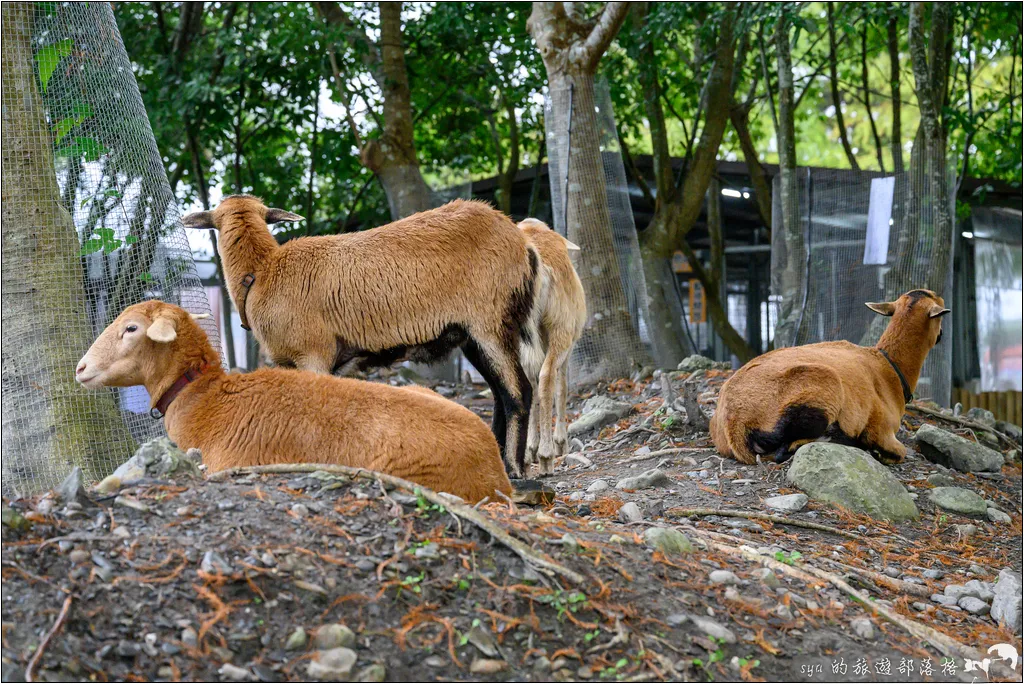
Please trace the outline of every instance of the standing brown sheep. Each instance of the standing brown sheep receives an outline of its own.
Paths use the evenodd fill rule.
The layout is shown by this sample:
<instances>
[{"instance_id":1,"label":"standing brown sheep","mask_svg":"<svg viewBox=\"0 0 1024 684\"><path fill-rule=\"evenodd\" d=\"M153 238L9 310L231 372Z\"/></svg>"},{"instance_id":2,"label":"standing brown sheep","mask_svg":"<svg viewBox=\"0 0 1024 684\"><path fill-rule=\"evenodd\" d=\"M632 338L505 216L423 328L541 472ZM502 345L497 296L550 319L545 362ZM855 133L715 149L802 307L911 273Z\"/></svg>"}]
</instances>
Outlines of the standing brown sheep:
<instances>
[{"instance_id":1,"label":"standing brown sheep","mask_svg":"<svg viewBox=\"0 0 1024 684\"><path fill-rule=\"evenodd\" d=\"M510 218L481 202L458 200L375 229L350 234L297 238L280 246L266 226L275 222L303 220L290 212L266 207L255 197L242 195L226 197L214 211L189 214L183 221L186 227L219 229L218 245L230 294L242 318L275 364L328 374L354 363L362 367L386 366L404 359L425 363L439 361L459 346L491 387L495 403L492 426L510 474L519 478L524 472L527 420L533 391L520 362L521 345L540 345L533 311L540 259Z\"/></svg>"},{"instance_id":2,"label":"standing brown sheep","mask_svg":"<svg viewBox=\"0 0 1024 684\"><path fill-rule=\"evenodd\" d=\"M845 341L819 343L779 349L755 358L738 370L723 386L710 424L711 436L720 454L753 464L759 454L773 454L776 462L782 462L800 445L823 438L877 452L883 462L901 462L907 449L895 438L907 403L916 387L927 353L941 338L941 317L948 313L942 298L929 290L912 290L893 302L867 303L868 308L892 319L875 347L861 347Z\"/></svg>"}]
</instances>

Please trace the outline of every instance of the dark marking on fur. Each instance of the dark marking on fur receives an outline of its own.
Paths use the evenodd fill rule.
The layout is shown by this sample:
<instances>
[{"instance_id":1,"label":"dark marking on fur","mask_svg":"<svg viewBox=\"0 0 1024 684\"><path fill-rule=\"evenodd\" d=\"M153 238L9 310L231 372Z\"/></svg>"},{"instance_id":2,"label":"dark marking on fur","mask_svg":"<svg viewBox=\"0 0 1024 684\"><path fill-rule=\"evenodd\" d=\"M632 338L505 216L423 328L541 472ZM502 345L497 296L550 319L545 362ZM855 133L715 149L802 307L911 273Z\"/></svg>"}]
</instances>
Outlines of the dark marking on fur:
<instances>
[{"instance_id":1,"label":"dark marking on fur","mask_svg":"<svg viewBox=\"0 0 1024 684\"><path fill-rule=\"evenodd\" d=\"M534 302L534 288L540 266L539 259L535 249L529 247L527 251L530 268L530 275L513 293L506 314L506 324L502 332L502 341L508 350L518 353L517 347L520 340L528 344L532 343L532 334L527 324Z\"/></svg>"},{"instance_id":2,"label":"dark marking on fur","mask_svg":"<svg viewBox=\"0 0 1024 684\"><path fill-rule=\"evenodd\" d=\"M751 430L747 437L747 444L749 451L757 453L775 453L775 461L780 463L780 451L788 454L788 446L797 440L816 439L824 435L829 427L829 421L823 409L805 405L792 405L787 407L772 431Z\"/></svg>"},{"instance_id":3,"label":"dark marking on fur","mask_svg":"<svg viewBox=\"0 0 1024 684\"><path fill-rule=\"evenodd\" d=\"M356 347L343 338L336 338L336 354L332 369L333 374L354 359L358 359L358 368L363 371L375 368L387 367L399 362L408 360L425 364L431 364L445 359L453 350L462 346L469 337L465 327L455 324L449 324L443 328L440 334L432 340L418 345L404 345L372 351Z\"/></svg>"}]
</instances>

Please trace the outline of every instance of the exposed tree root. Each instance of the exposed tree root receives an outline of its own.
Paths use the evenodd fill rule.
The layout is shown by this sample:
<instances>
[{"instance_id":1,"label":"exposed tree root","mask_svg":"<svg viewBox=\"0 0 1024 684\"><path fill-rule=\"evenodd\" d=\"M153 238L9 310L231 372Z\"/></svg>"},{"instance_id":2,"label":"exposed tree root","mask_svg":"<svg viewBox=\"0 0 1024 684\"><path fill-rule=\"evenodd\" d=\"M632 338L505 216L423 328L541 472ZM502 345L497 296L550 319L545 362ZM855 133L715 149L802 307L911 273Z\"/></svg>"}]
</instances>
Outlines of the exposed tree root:
<instances>
[{"instance_id":1,"label":"exposed tree root","mask_svg":"<svg viewBox=\"0 0 1024 684\"><path fill-rule=\"evenodd\" d=\"M831 559L826 559L831 563L852 572L869 578L876 583L885 586L891 590L901 593L908 594L918 597L929 598L934 592L926 586L903 581L883 574L875 571L853 566Z\"/></svg>"},{"instance_id":2,"label":"exposed tree root","mask_svg":"<svg viewBox=\"0 0 1024 684\"><path fill-rule=\"evenodd\" d=\"M34 682L34 672L50 641L61 628L67 617L72 603L72 595L69 594L65 599L60 612L54 624L45 636L29 662L25 672L25 682Z\"/></svg>"},{"instance_id":3,"label":"exposed tree root","mask_svg":"<svg viewBox=\"0 0 1024 684\"><path fill-rule=\"evenodd\" d=\"M575 584L585 583L583 576L557 563L545 555L533 550L526 544L510 535L478 511L466 504L457 502L426 487L395 476L363 469L331 464L276 464L228 469L208 476L210 480L222 480L237 475L254 474L307 473L320 471L379 481L424 497L431 502L443 507L451 513L473 524L487 532L497 541L516 553L522 560L536 569L549 575L558 575Z\"/></svg>"},{"instance_id":4,"label":"exposed tree root","mask_svg":"<svg viewBox=\"0 0 1024 684\"><path fill-rule=\"evenodd\" d=\"M742 518L760 520L825 532L864 542L868 539L858 534L816 523L796 520L774 515L750 511L704 508L687 509L683 508L673 508L666 511L666 515L671 515L680 517L699 516L716 516Z\"/></svg>"}]
</instances>

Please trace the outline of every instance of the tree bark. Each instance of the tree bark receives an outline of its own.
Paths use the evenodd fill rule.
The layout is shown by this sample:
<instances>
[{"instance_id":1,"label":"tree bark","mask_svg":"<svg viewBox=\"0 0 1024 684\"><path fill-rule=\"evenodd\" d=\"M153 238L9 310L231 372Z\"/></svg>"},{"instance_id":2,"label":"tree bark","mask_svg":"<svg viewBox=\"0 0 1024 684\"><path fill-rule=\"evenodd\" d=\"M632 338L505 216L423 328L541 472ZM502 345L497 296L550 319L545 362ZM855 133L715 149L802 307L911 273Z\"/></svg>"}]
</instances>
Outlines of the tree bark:
<instances>
[{"instance_id":1,"label":"tree bark","mask_svg":"<svg viewBox=\"0 0 1024 684\"><path fill-rule=\"evenodd\" d=\"M862 15L861 40L861 74L864 97L865 110L867 114L875 146L880 171L885 172L883 153L883 148L873 114L870 102L870 84L868 64L868 33L869 25L867 9Z\"/></svg>"},{"instance_id":2,"label":"tree bark","mask_svg":"<svg viewBox=\"0 0 1024 684\"><path fill-rule=\"evenodd\" d=\"M831 95L840 139L849 163L853 170L861 170L854 154L850 143L842 109L842 100L839 88L839 83L837 69L837 51L834 21L834 2L826 2L829 43L829 62Z\"/></svg>"},{"instance_id":3,"label":"tree bark","mask_svg":"<svg viewBox=\"0 0 1024 684\"><path fill-rule=\"evenodd\" d=\"M804 275L806 252L800 217L799 194L796 165L794 110L794 89L789 32L790 26L784 13L778 17L775 35L779 87L778 92L779 111L778 119L780 203L785 252L783 272L779 278L781 301L781 309L775 333L775 348L794 344L798 335L797 325L802 305L802 294L806 285Z\"/></svg>"},{"instance_id":4,"label":"tree bark","mask_svg":"<svg viewBox=\"0 0 1024 684\"><path fill-rule=\"evenodd\" d=\"M32 41L34 5L30 3L5 3L2 9L5 38L3 51L2 242L4 265L2 270L3 380L2 405L4 474L27 492L57 483L51 478L63 476L73 465L81 466L87 478L103 477L103 466L134 449L134 443L121 419L114 392L91 393L74 383L74 368L93 340L79 254L79 236L70 214L61 204L61 194L54 170L51 135L36 80Z\"/></svg>"},{"instance_id":5,"label":"tree bark","mask_svg":"<svg viewBox=\"0 0 1024 684\"><path fill-rule=\"evenodd\" d=\"M558 122L568 121L569 91L572 87L572 141L568 167L569 191L565 197L568 238L582 247L579 272L586 294L591 317L578 347L595 355L588 363L590 370L582 381L626 376L645 359L644 348L633 322L625 293L615 246L612 239L611 222L600 147L600 133L595 107L594 76L598 62L624 21L628 7L626 3L607 3L595 22L586 22L569 16L562 2L535 2L527 25L545 64L551 96L553 119Z\"/></svg>"},{"instance_id":6,"label":"tree bark","mask_svg":"<svg viewBox=\"0 0 1024 684\"><path fill-rule=\"evenodd\" d=\"M772 192L771 185L767 172L761 163L749 129L749 107L745 105L739 105L734 102L730 110L730 120L739 140L753 188L760 218L770 235L772 228Z\"/></svg>"}]
</instances>

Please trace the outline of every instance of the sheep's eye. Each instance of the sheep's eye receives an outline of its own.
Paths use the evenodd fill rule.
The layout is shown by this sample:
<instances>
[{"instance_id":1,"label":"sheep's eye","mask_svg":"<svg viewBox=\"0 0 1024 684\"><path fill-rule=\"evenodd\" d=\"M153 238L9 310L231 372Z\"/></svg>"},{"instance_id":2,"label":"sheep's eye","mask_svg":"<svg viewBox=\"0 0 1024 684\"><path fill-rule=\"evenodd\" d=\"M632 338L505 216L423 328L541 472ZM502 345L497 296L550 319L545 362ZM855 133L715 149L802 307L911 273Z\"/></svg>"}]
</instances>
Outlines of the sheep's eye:
<instances>
[{"instance_id":1,"label":"sheep's eye","mask_svg":"<svg viewBox=\"0 0 1024 684\"><path fill-rule=\"evenodd\" d=\"M134 325L129 325L125 330L126 333L129 333L134 332L138 330L138 326L133 324Z\"/></svg>"}]
</instances>

